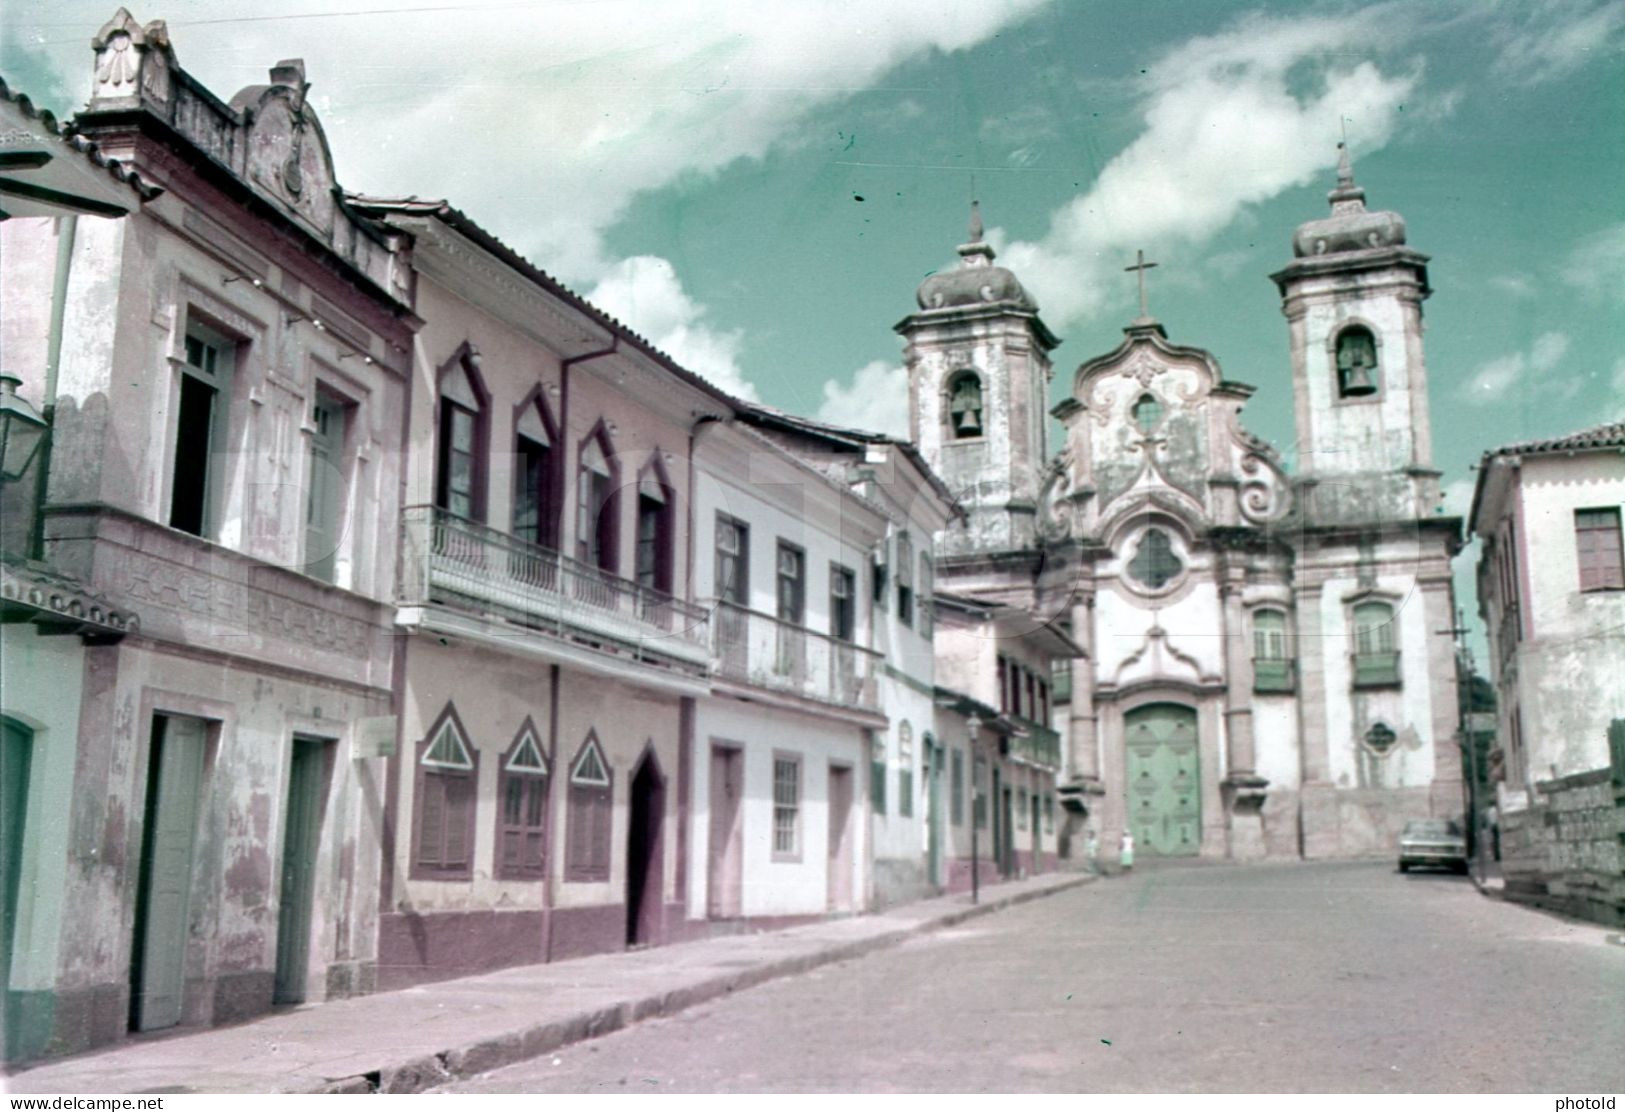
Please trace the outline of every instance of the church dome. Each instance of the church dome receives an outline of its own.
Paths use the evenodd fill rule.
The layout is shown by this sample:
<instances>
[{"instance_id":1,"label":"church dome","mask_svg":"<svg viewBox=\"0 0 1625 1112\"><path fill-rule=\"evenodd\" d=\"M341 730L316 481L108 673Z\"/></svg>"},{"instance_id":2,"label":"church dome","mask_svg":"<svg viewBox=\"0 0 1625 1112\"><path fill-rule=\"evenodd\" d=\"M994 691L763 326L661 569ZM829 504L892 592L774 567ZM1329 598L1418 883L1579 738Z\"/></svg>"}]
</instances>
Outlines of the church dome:
<instances>
[{"instance_id":1,"label":"church dome","mask_svg":"<svg viewBox=\"0 0 1625 1112\"><path fill-rule=\"evenodd\" d=\"M957 267L933 273L917 288L917 304L924 310L1008 303L1023 311L1036 312L1039 307L1009 269L992 264L996 254L991 246L983 241L983 228L977 202L973 202L968 241L957 249L961 259Z\"/></svg>"},{"instance_id":2,"label":"church dome","mask_svg":"<svg viewBox=\"0 0 1625 1112\"><path fill-rule=\"evenodd\" d=\"M1307 257L1400 246L1406 243L1405 221L1398 213L1384 211L1366 211L1364 190L1354 182L1350 157L1346 144L1339 144L1340 155L1337 187L1328 194L1333 211L1329 217L1301 224L1294 235L1293 248L1295 257Z\"/></svg>"}]
</instances>

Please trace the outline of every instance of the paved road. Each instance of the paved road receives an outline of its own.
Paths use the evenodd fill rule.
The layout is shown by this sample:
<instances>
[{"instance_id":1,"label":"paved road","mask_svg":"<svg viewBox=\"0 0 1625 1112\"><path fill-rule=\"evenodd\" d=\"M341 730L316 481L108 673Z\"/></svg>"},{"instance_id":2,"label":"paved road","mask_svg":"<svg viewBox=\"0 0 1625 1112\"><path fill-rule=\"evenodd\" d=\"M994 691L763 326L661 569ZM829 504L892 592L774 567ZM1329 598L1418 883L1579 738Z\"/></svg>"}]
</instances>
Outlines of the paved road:
<instances>
[{"instance_id":1,"label":"paved road","mask_svg":"<svg viewBox=\"0 0 1625 1112\"><path fill-rule=\"evenodd\" d=\"M1576 1093L1625 1091L1625 947L1605 943L1603 931L1483 898L1462 877L1397 873L1386 863L1257 865L1165 865L1071 891L906 943L903 947L778 982L450 1087L463 1092L701 1091L1548 1091Z\"/></svg>"}]
</instances>

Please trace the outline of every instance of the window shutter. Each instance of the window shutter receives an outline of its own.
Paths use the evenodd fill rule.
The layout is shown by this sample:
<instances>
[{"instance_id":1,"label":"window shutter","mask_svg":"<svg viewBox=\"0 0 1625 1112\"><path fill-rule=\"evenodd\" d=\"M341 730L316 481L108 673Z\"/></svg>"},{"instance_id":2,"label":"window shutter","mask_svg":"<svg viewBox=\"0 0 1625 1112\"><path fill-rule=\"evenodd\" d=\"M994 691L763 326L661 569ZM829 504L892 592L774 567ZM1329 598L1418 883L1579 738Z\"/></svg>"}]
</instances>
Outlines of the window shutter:
<instances>
[{"instance_id":1,"label":"window shutter","mask_svg":"<svg viewBox=\"0 0 1625 1112\"><path fill-rule=\"evenodd\" d=\"M469 863L469 853L472 792L472 778L462 775L443 775L434 777L444 782L445 803L444 808L445 824L444 850L441 864L447 868L465 869Z\"/></svg>"},{"instance_id":2,"label":"window shutter","mask_svg":"<svg viewBox=\"0 0 1625 1112\"><path fill-rule=\"evenodd\" d=\"M420 864L437 866L443 863L442 853L444 836L446 804L443 775L428 772L422 779L422 790L419 802L420 813L419 826L418 860Z\"/></svg>"},{"instance_id":3,"label":"window shutter","mask_svg":"<svg viewBox=\"0 0 1625 1112\"><path fill-rule=\"evenodd\" d=\"M611 796L606 788L593 792L589 809L592 819L591 842L591 868L600 879L607 879L610 860Z\"/></svg>"}]
</instances>

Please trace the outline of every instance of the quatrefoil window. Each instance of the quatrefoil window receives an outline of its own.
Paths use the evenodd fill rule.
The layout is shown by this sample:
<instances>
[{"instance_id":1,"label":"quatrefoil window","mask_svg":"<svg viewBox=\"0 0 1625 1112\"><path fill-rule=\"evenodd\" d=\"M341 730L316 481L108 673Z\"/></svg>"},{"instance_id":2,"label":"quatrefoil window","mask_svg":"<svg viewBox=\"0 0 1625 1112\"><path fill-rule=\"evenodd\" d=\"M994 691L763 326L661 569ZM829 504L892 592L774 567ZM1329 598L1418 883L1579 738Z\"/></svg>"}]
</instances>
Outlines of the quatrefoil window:
<instances>
[{"instance_id":1,"label":"quatrefoil window","mask_svg":"<svg viewBox=\"0 0 1625 1112\"><path fill-rule=\"evenodd\" d=\"M1132 407L1131 414L1134 421L1142 433L1150 433L1161 420L1163 413L1163 406L1154 395L1148 392L1141 395Z\"/></svg>"},{"instance_id":2,"label":"quatrefoil window","mask_svg":"<svg viewBox=\"0 0 1625 1112\"><path fill-rule=\"evenodd\" d=\"M1146 531L1134 557L1127 567L1133 578L1152 590L1159 590L1179 575L1183 568L1183 563L1175 552L1168 534L1162 530L1153 528Z\"/></svg>"}]
</instances>

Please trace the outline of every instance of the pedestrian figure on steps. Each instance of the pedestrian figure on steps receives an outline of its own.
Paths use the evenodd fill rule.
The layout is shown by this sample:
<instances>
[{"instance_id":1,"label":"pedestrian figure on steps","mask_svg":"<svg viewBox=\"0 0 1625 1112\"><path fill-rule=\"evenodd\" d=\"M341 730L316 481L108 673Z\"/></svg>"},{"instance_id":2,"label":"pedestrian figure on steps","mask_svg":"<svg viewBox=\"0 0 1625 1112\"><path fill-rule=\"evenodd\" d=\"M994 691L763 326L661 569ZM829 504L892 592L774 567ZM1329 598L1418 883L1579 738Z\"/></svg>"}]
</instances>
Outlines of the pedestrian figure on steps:
<instances>
[{"instance_id":1,"label":"pedestrian figure on steps","mask_svg":"<svg viewBox=\"0 0 1625 1112\"><path fill-rule=\"evenodd\" d=\"M1100 872L1099 861L1099 840L1097 832L1091 827L1087 832L1085 847L1086 855L1086 864L1089 872L1094 873Z\"/></svg>"},{"instance_id":2,"label":"pedestrian figure on steps","mask_svg":"<svg viewBox=\"0 0 1625 1112\"><path fill-rule=\"evenodd\" d=\"M1122 835L1120 850L1120 866L1124 872L1131 871L1133 866L1134 842L1131 832L1125 830Z\"/></svg>"}]
</instances>

